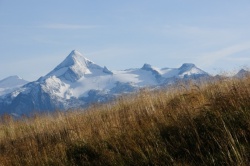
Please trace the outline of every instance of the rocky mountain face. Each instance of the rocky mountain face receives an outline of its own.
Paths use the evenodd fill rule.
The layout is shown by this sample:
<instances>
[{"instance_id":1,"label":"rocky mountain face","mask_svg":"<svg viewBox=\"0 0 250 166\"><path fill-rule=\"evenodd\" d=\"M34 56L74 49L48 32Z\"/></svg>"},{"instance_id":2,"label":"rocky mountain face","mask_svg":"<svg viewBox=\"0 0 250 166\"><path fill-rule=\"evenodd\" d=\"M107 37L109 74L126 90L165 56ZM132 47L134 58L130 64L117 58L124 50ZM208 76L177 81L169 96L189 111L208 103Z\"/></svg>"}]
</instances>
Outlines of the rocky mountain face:
<instances>
[{"instance_id":1,"label":"rocky mountain face","mask_svg":"<svg viewBox=\"0 0 250 166\"><path fill-rule=\"evenodd\" d=\"M124 93L134 92L144 87L152 87L152 88L164 86L175 83L176 80L195 79L209 77L209 74L200 69L193 64L185 63L179 68L166 68L160 69L145 63L142 68L138 68L116 71L111 71L106 67L102 67L87 59L80 52L73 50L66 58L66 59L45 76L41 77L36 81L28 83L24 81L19 86L8 93L4 93L0 94L0 115L5 113L19 116L23 114L27 115L34 111L42 112L47 111L64 110L85 107L96 102L105 102L111 100ZM0 82L0 89L1 87L1 80Z\"/></svg>"}]
</instances>

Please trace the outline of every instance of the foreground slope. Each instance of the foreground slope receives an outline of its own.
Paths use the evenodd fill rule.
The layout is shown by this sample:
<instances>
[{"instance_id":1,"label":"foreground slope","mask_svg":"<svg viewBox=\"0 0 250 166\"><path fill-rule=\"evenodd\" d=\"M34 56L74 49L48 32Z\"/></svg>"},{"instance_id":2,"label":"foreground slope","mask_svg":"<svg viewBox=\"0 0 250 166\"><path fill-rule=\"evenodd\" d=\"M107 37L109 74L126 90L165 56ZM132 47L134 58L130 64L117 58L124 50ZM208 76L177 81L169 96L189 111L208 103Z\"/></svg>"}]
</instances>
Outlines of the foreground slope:
<instances>
[{"instance_id":1,"label":"foreground slope","mask_svg":"<svg viewBox=\"0 0 250 166\"><path fill-rule=\"evenodd\" d=\"M207 73L198 68L193 64L184 64L179 68L166 68L160 69L145 63L142 68L130 69L119 71L112 71L105 67L101 67L85 57L77 51L73 50L57 67L45 76L40 78L36 81L27 84L6 95L0 97L0 114L6 113L16 115L29 114L33 111L47 111L64 110L76 108L85 107L92 103L109 101L112 100L122 93L134 92L144 87L160 87L172 84L179 80L192 79L196 79L209 76Z\"/></svg>"},{"instance_id":2,"label":"foreground slope","mask_svg":"<svg viewBox=\"0 0 250 166\"><path fill-rule=\"evenodd\" d=\"M36 116L33 118L14 121L9 117L5 116L0 124L0 160L2 165L250 165L250 157L250 76L239 79L229 80L227 79L197 86L196 84L180 85L159 91L149 91L145 90L128 97L121 97L118 101L101 106L95 106L89 109L84 112L80 110L75 112L62 113L58 113L53 116Z\"/></svg>"}]
</instances>

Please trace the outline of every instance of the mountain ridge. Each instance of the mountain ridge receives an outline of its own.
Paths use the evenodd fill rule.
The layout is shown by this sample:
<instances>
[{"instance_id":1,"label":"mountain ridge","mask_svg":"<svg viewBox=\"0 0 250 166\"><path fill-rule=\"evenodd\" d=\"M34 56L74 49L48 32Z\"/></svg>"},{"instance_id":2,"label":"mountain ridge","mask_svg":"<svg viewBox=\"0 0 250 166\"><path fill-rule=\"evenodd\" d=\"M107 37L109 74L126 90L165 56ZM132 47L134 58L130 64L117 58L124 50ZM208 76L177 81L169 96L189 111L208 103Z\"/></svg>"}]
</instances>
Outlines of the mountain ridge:
<instances>
[{"instance_id":1,"label":"mountain ridge","mask_svg":"<svg viewBox=\"0 0 250 166\"><path fill-rule=\"evenodd\" d=\"M111 100L124 93L131 93L145 87L153 88L158 87L167 86L172 84L179 80L191 79L195 80L204 77L210 77L209 74L190 63L184 63L180 68L164 68L160 69L149 64L144 64L142 68L129 69L125 70L109 70L106 66L102 67L83 56L80 52L73 50L64 60L45 76L41 77L37 80L29 83L4 96L0 96L0 114L9 113L21 115L22 114L28 114L35 110L43 112L45 111L66 110L74 108L85 107L95 102L105 102Z\"/></svg>"},{"instance_id":2,"label":"mountain ridge","mask_svg":"<svg viewBox=\"0 0 250 166\"><path fill-rule=\"evenodd\" d=\"M12 92L17 89L17 88L22 86L28 83L30 81L27 81L20 77L16 75L12 75L14 76L10 76L5 78L1 80L0 81L0 96L2 96Z\"/></svg>"}]
</instances>

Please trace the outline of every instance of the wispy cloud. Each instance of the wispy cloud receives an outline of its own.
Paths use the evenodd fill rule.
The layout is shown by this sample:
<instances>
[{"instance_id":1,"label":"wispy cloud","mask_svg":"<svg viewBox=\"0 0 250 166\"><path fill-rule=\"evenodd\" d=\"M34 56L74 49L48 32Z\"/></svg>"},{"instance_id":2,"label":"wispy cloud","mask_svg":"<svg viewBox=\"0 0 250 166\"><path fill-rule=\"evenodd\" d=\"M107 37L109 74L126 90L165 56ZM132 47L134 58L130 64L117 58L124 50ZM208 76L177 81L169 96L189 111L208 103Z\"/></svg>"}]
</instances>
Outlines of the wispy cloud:
<instances>
[{"instance_id":1,"label":"wispy cloud","mask_svg":"<svg viewBox=\"0 0 250 166\"><path fill-rule=\"evenodd\" d=\"M86 25L70 24L48 24L40 26L41 28L54 29L66 29L70 30L83 29L91 29L96 28L99 26L91 25Z\"/></svg>"},{"instance_id":2,"label":"wispy cloud","mask_svg":"<svg viewBox=\"0 0 250 166\"><path fill-rule=\"evenodd\" d=\"M245 62L250 62L250 57L228 57L227 59L231 61Z\"/></svg>"},{"instance_id":3,"label":"wispy cloud","mask_svg":"<svg viewBox=\"0 0 250 166\"><path fill-rule=\"evenodd\" d=\"M240 36L243 34L242 29L219 28L211 27L205 27L193 25L185 25L182 24L178 25L166 25L162 27L160 32L167 36L172 36L185 38L194 39L207 39L205 40L212 39L217 39L217 41L219 37L222 37L224 39L235 39L235 38Z\"/></svg>"},{"instance_id":4,"label":"wispy cloud","mask_svg":"<svg viewBox=\"0 0 250 166\"><path fill-rule=\"evenodd\" d=\"M221 49L216 51L212 52L205 53L198 58L199 63L203 65L204 66L209 66L221 60L226 60L224 59L230 56L234 55L236 56L236 54L241 52L244 51L250 51L250 42L246 42L246 43L239 44L224 48ZM237 59L237 57L235 57L233 58ZM239 59L241 59L240 56Z\"/></svg>"},{"instance_id":5,"label":"wispy cloud","mask_svg":"<svg viewBox=\"0 0 250 166\"><path fill-rule=\"evenodd\" d=\"M37 28L54 29L67 29L71 30L82 29L93 29L101 26L91 25L69 24L46 24L44 25L0 25L0 28Z\"/></svg>"}]
</instances>

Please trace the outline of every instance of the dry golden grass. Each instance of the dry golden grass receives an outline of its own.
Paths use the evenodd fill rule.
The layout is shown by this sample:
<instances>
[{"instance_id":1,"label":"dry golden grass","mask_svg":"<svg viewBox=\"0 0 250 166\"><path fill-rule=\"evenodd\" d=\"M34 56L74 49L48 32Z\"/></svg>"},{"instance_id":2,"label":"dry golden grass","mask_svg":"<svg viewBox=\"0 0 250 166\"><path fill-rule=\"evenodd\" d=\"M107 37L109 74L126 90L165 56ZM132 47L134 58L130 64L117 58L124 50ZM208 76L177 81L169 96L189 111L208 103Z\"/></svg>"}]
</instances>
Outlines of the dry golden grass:
<instances>
[{"instance_id":1,"label":"dry golden grass","mask_svg":"<svg viewBox=\"0 0 250 166\"><path fill-rule=\"evenodd\" d=\"M100 106L94 106L84 111L77 111L64 113L60 112L50 115L38 115L31 118L24 118L21 120L13 120L7 116L2 117L0 125L0 165L120 165L250 165L250 151L250 76L243 79L223 80L213 81L198 86L190 82L188 85L181 84L167 89L154 91L144 90L137 94L120 98L115 102Z\"/></svg>"}]
</instances>

